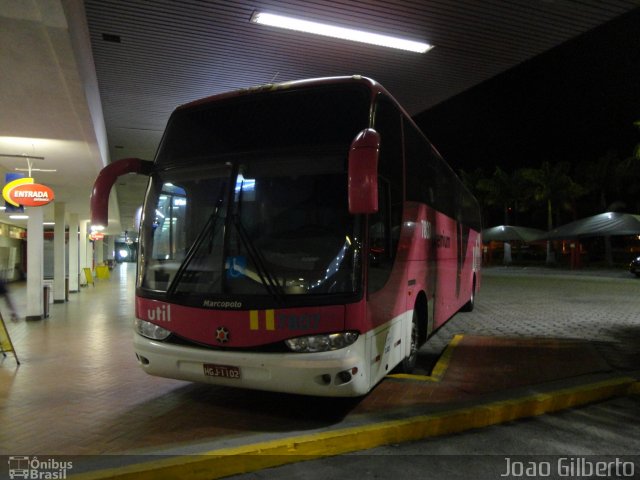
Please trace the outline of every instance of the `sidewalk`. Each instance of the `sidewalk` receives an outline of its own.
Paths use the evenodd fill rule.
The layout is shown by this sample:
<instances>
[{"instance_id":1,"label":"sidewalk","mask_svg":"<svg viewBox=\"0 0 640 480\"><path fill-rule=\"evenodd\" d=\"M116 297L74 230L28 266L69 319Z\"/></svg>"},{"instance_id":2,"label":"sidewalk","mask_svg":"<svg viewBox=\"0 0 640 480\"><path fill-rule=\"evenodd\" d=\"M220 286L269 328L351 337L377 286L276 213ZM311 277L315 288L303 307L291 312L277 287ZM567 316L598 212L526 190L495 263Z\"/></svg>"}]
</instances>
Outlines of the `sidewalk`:
<instances>
[{"instance_id":1,"label":"sidewalk","mask_svg":"<svg viewBox=\"0 0 640 480\"><path fill-rule=\"evenodd\" d=\"M640 280L634 275L627 270L622 268L615 269L611 268L586 268L573 270L556 267L536 266L490 266L482 268L482 275L493 276L523 275L530 276L555 276L569 278L581 278L588 277L602 279L637 280L640 286Z\"/></svg>"},{"instance_id":2,"label":"sidewalk","mask_svg":"<svg viewBox=\"0 0 640 480\"><path fill-rule=\"evenodd\" d=\"M487 270L474 312L457 314L419 351L419 376L387 378L362 399L323 399L211 386L147 376L137 365L131 346L135 265L122 265L113 270L110 280L97 280L95 287L85 287L65 304L53 304L49 320L11 322L7 325L23 365L17 368L12 357L0 361L0 408L3 413L0 452L7 455L116 455L101 458L100 469L114 462L145 462L143 455L179 455L209 452L203 460L210 461L219 452L226 468L241 468L246 457L233 460L230 455L272 452L271 456L325 455L479 427L637 391L640 362L640 298L635 279L580 276L581 282L566 281L566 276L499 268ZM18 304L25 301L19 286L12 290ZM450 353L440 356L448 344Z\"/></svg>"}]
</instances>

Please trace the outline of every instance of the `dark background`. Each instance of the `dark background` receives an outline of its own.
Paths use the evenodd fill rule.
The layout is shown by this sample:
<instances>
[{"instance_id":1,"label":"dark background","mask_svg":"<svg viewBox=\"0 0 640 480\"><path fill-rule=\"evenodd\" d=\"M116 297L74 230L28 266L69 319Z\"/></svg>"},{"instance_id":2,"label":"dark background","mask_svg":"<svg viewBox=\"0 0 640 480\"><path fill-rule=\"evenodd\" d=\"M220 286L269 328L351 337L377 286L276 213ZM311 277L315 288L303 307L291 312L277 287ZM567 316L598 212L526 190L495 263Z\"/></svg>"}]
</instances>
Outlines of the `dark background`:
<instances>
[{"instance_id":1,"label":"dark background","mask_svg":"<svg viewBox=\"0 0 640 480\"><path fill-rule=\"evenodd\" d=\"M640 119L640 7L602 26L507 71L416 116L415 120L436 147L457 172L460 168L470 171L478 167L486 168L489 174L497 165L506 170L522 167L538 167L542 161L569 161L577 168L585 161L598 159L609 149L616 149L621 157L631 156L634 146L640 142L640 130L632 124Z\"/></svg>"}]
</instances>

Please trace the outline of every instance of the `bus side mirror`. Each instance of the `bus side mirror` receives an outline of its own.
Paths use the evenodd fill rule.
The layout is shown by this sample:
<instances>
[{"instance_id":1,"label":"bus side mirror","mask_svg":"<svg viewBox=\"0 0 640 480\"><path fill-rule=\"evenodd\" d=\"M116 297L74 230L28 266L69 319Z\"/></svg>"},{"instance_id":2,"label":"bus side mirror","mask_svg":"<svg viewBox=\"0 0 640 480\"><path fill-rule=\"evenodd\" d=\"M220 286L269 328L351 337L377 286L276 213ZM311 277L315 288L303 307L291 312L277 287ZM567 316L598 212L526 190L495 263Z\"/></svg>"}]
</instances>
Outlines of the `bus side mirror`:
<instances>
[{"instance_id":1,"label":"bus side mirror","mask_svg":"<svg viewBox=\"0 0 640 480\"><path fill-rule=\"evenodd\" d=\"M108 224L108 211L109 195L113 185L120 176L130 173L146 175L150 175L153 166L153 162L139 159L140 158L126 158L111 163L102 169L95 181L91 197L91 224L96 227L100 226L106 228Z\"/></svg>"},{"instance_id":2,"label":"bus side mirror","mask_svg":"<svg viewBox=\"0 0 640 480\"><path fill-rule=\"evenodd\" d=\"M360 132L351 143L348 159L348 205L350 214L369 214L378 212L378 162L380 143L380 136L374 129L365 129Z\"/></svg>"}]
</instances>

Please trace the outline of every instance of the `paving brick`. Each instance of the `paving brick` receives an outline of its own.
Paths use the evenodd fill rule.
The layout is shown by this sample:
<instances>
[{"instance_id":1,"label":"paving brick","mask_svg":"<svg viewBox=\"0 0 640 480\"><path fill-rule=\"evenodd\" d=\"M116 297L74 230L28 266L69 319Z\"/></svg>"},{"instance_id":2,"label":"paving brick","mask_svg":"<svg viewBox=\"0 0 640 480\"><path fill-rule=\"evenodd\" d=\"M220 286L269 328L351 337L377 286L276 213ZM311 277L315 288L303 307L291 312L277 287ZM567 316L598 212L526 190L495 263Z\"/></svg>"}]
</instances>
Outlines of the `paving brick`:
<instances>
[{"instance_id":1,"label":"paving brick","mask_svg":"<svg viewBox=\"0 0 640 480\"><path fill-rule=\"evenodd\" d=\"M0 359L0 407L2 414L0 453L5 455L147 452L170 447L257 434L284 434L334 426L345 421L357 421L369 415L382 416L418 405L437 409L454 401L465 401L495 391L614 368L627 371L640 369L640 282L635 279L571 278L547 275L487 273L474 312L457 314L419 352L419 374L428 375L438 357L456 333L465 334L441 383L385 380L368 396L359 400L323 399L249 391L149 377L138 367L132 350L133 265L124 265L107 281L97 281L95 287L83 288L66 303L51 305L51 318L33 322L6 322L23 365L17 368L12 358ZM12 288L17 305L24 311L24 285ZM3 304L0 310L7 317Z\"/></svg>"}]
</instances>

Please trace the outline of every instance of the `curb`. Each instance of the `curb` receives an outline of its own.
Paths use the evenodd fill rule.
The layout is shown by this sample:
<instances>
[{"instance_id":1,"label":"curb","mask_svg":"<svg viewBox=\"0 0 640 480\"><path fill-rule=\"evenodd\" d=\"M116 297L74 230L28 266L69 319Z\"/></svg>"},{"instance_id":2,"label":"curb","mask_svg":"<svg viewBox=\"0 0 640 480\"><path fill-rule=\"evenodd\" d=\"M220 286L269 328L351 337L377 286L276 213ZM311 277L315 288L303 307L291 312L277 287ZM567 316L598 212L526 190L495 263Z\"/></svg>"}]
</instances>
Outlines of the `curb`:
<instances>
[{"instance_id":1,"label":"curb","mask_svg":"<svg viewBox=\"0 0 640 480\"><path fill-rule=\"evenodd\" d=\"M465 336L461 334L456 334L446 348L444 352L438 360L432 371L432 375L426 376L427 375L404 374L390 374L385 377L388 378L415 381L440 382L444 376L448 368L455 349Z\"/></svg>"},{"instance_id":2,"label":"curb","mask_svg":"<svg viewBox=\"0 0 640 480\"><path fill-rule=\"evenodd\" d=\"M609 380L501 401L480 404L475 406L362 426L341 429L210 451L199 455L174 457L122 467L78 474L71 477L80 480L117 479L121 480L168 479L188 478L196 480L215 479L311 459L338 455L394 443L408 442L430 437L450 434L558 411L618 396L640 393L640 382L631 377L617 377Z\"/></svg>"}]
</instances>

